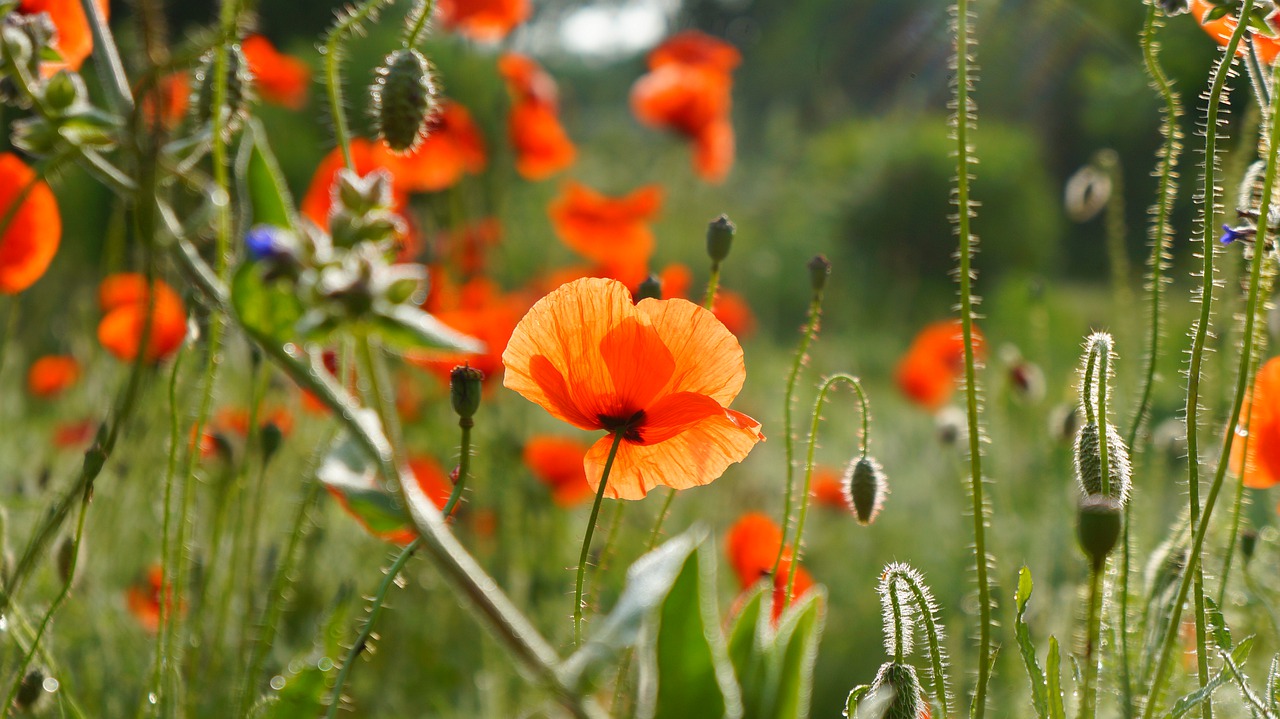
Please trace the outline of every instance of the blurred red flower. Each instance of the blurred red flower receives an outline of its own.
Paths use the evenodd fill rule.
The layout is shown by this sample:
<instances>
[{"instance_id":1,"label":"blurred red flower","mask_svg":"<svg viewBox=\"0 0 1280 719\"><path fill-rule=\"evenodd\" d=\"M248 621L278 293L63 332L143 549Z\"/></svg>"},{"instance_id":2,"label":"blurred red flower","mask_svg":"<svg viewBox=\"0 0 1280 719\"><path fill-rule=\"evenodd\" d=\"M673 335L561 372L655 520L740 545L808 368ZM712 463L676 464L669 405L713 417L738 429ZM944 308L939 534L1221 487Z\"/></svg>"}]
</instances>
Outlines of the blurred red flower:
<instances>
[{"instance_id":1,"label":"blurred red flower","mask_svg":"<svg viewBox=\"0 0 1280 719\"><path fill-rule=\"evenodd\" d=\"M437 0L436 5L437 18L444 28L483 42L495 42L503 39L513 28L527 20L532 12L531 0Z\"/></svg>"},{"instance_id":2,"label":"blurred red flower","mask_svg":"<svg viewBox=\"0 0 1280 719\"><path fill-rule=\"evenodd\" d=\"M739 581L740 587L745 593L763 578L768 577L777 558L782 539L782 531L774 521L765 514L756 512L743 515L730 529L726 538L726 550L729 561ZM783 551L777 573L772 577L773 591L773 622L777 621L783 609L785 593L793 555L789 547ZM814 584L812 577L802 568L797 568L791 600L803 596Z\"/></svg>"},{"instance_id":3,"label":"blurred red flower","mask_svg":"<svg viewBox=\"0 0 1280 719\"><path fill-rule=\"evenodd\" d=\"M169 616L174 610L174 602L172 596L172 587L165 588L162 566L152 565L147 569L144 577L138 582L126 589L125 597L127 609L147 632L156 633L160 627L162 611ZM184 602L178 601L176 611L185 613L186 609ZM165 605L162 610L162 601Z\"/></svg>"},{"instance_id":4,"label":"blurred red flower","mask_svg":"<svg viewBox=\"0 0 1280 719\"><path fill-rule=\"evenodd\" d=\"M43 275L54 258L60 242L62 227L58 204L48 185L16 155L3 152L0 156L0 218L10 218L0 235L0 294L13 294L27 289ZM19 203L17 210L9 215L15 203Z\"/></svg>"},{"instance_id":5,"label":"blurred red flower","mask_svg":"<svg viewBox=\"0 0 1280 719\"><path fill-rule=\"evenodd\" d=\"M20 0L17 9L19 13L31 15L43 12L48 14L57 31L53 47L62 57L62 62L41 62L41 75L49 77L62 69L78 71L85 60L91 55L93 47L92 31L80 0ZM104 18L109 18L109 0L96 0Z\"/></svg>"},{"instance_id":6,"label":"blurred red flower","mask_svg":"<svg viewBox=\"0 0 1280 719\"><path fill-rule=\"evenodd\" d=\"M151 315L149 343L143 357L148 361L156 362L167 358L177 350L186 336L187 328L186 310L180 296L161 279L154 280L154 301L152 303L145 276L137 273L121 273L106 277L100 285L99 299L104 315L98 327L99 342L112 354L123 361L133 361L139 351L150 311Z\"/></svg>"},{"instance_id":7,"label":"blurred red flower","mask_svg":"<svg viewBox=\"0 0 1280 719\"><path fill-rule=\"evenodd\" d=\"M961 321L952 319L932 323L921 330L898 365L896 372L896 379L900 389L907 397L929 410L936 410L945 404L951 397L956 387L957 380L963 376L964 346ZM985 347L984 339L975 325L973 329L973 342L975 354L981 357Z\"/></svg>"},{"instance_id":8,"label":"blurred red flower","mask_svg":"<svg viewBox=\"0 0 1280 719\"><path fill-rule=\"evenodd\" d=\"M477 174L483 171L488 160L483 135L465 107L453 101L444 100L430 122L428 134L413 151L400 157L395 174L397 185L403 191L412 193L440 191L455 185L464 174Z\"/></svg>"},{"instance_id":9,"label":"blurred red flower","mask_svg":"<svg viewBox=\"0 0 1280 719\"><path fill-rule=\"evenodd\" d=\"M656 185L644 186L622 197L609 197L576 182L567 183L560 195L552 201L549 211L555 232L568 246L584 257L606 268L609 274L630 287L638 285L648 273L648 263L655 245L655 239L649 225L662 205L662 190Z\"/></svg>"},{"instance_id":10,"label":"blurred red flower","mask_svg":"<svg viewBox=\"0 0 1280 719\"><path fill-rule=\"evenodd\" d=\"M1237 25L1235 16L1228 14L1216 19L1205 22L1204 17L1218 6L1206 0L1190 0L1189 14L1201 24L1201 28L1225 48ZM1251 37L1259 59L1265 66L1270 66L1280 54L1280 40L1257 32L1246 32L1245 38L1241 43L1237 51L1237 55L1243 55L1247 50L1247 40Z\"/></svg>"},{"instance_id":11,"label":"blurred red flower","mask_svg":"<svg viewBox=\"0 0 1280 719\"><path fill-rule=\"evenodd\" d=\"M1273 357L1258 370L1252 388L1241 411L1230 458L1230 466L1233 472L1240 476L1245 486L1258 489L1265 489L1280 484L1280 357Z\"/></svg>"},{"instance_id":12,"label":"blurred red flower","mask_svg":"<svg viewBox=\"0 0 1280 719\"><path fill-rule=\"evenodd\" d=\"M584 468L584 458L589 447L586 443L569 438L544 435L535 435L526 442L523 454L524 462L537 479L551 489L553 501L560 507L570 507L590 499L595 494L587 480Z\"/></svg>"},{"instance_id":13,"label":"blurred red flower","mask_svg":"<svg viewBox=\"0 0 1280 719\"><path fill-rule=\"evenodd\" d=\"M29 393L33 396L46 399L56 396L75 384L81 375L80 365L73 357L64 355L48 355L39 358L31 364L27 377L27 386Z\"/></svg>"},{"instance_id":14,"label":"blurred red flower","mask_svg":"<svg viewBox=\"0 0 1280 719\"><path fill-rule=\"evenodd\" d=\"M525 179L536 180L545 179L569 167L576 160L576 149L560 122L558 96L555 82L535 61L526 56L508 52L499 59L499 70L514 98L508 122L509 136L516 155L516 169Z\"/></svg>"},{"instance_id":15,"label":"blurred red flower","mask_svg":"<svg viewBox=\"0 0 1280 719\"><path fill-rule=\"evenodd\" d=\"M310 67L298 58L279 52L267 38L258 34L245 37L241 44L259 96L264 100L295 110L301 109L306 102L311 75Z\"/></svg>"}]
</instances>

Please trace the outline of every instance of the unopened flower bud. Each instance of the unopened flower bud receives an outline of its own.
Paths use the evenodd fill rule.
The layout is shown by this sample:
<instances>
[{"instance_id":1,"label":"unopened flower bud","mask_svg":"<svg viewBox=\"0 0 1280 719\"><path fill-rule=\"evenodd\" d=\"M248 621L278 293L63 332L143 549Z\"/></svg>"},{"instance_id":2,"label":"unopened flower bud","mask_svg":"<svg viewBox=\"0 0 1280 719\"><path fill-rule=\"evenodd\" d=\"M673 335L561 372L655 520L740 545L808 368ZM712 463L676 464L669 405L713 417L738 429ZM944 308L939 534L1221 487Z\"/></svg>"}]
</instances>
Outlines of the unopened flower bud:
<instances>
[{"instance_id":1,"label":"unopened flower bud","mask_svg":"<svg viewBox=\"0 0 1280 719\"><path fill-rule=\"evenodd\" d=\"M868 696L874 697L884 692L890 696L888 705L880 716L884 719L919 719L926 714L922 700L922 690L915 669L911 665L889 662L881 666Z\"/></svg>"},{"instance_id":2,"label":"unopened flower bud","mask_svg":"<svg viewBox=\"0 0 1280 719\"><path fill-rule=\"evenodd\" d=\"M706 237L707 253L715 266L727 258L731 249L737 227L731 222L727 216L722 214L709 224Z\"/></svg>"},{"instance_id":3,"label":"unopened flower bud","mask_svg":"<svg viewBox=\"0 0 1280 719\"><path fill-rule=\"evenodd\" d=\"M1088 423L1080 429L1075 442L1075 461L1076 477L1083 495L1103 494L1100 430L1096 423ZM1116 499L1122 506L1127 500L1130 488L1131 470L1127 449L1119 433L1113 425L1107 423L1106 427L1108 458L1108 485L1106 494Z\"/></svg>"},{"instance_id":4,"label":"unopened flower bud","mask_svg":"<svg viewBox=\"0 0 1280 719\"><path fill-rule=\"evenodd\" d=\"M1122 526L1122 506L1115 498L1097 494L1086 496L1080 503L1078 509L1078 538L1082 550L1091 561L1094 568L1101 569L1108 555L1113 551L1120 537Z\"/></svg>"},{"instance_id":5,"label":"unopened flower bud","mask_svg":"<svg viewBox=\"0 0 1280 719\"><path fill-rule=\"evenodd\" d=\"M43 687L45 676L43 671L39 669L31 669L23 678L14 699L14 705L20 712L29 712L34 710L44 694Z\"/></svg>"},{"instance_id":6,"label":"unopened flower bud","mask_svg":"<svg viewBox=\"0 0 1280 719\"><path fill-rule=\"evenodd\" d=\"M427 60L417 49L406 48L390 53L376 72L376 78L371 89L373 113L379 134L391 150L398 153L411 152L427 134L429 122L436 110L436 89Z\"/></svg>"},{"instance_id":7,"label":"unopened flower bud","mask_svg":"<svg viewBox=\"0 0 1280 719\"><path fill-rule=\"evenodd\" d=\"M463 423L470 422L479 407L481 399L482 382L484 378L483 372L468 365L461 365L453 368L450 374L450 393L453 409Z\"/></svg>"},{"instance_id":8,"label":"unopened flower bud","mask_svg":"<svg viewBox=\"0 0 1280 719\"><path fill-rule=\"evenodd\" d=\"M823 255L820 254L813 257L807 265L809 270L812 289L816 292L822 291L825 287L826 282L831 270L831 262Z\"/></svg>"},{"instance_id":9,"label":"unopened flower bud","mask_svg":"<svg viewBox=\"0 0 1280 719\"><path fill-rule=\"evenodd\" d=\"M60 580L65 584L70 584L74 579L75 570L78 564L76 557L79 550L72 536L64 536L57 547L55 556L56 560L55 564Z\"/></svg>"},{"instance_id":10,"label":"unopened flower bud","mask_svg":"<svg viewBox=\"0 0 1280 719\"><path fill-rule=\"evenodd\" d=\"M661 282L658 276L652 274L639 284L635 298L637 303L644 299L662 299L662 289Z\"/></svg>"},{"instance_id":11,"label":"unopened flower bud","mask_svg":"<svg viewBox=\"0 0 1280 719\"><path fill-rule=\"evenodd\" d=\"M278 451L283 441L283 432L279 426L273 420L269 420L262 425L260 432L261 452L264 465L270 462L270 461Z\"/></svg>"},{"instance_id":12,"label":"unopened flower bud","mask_svg":"<svg viewBox=\"0 0 1280 719\"><path fill-rule=\"evenodd\" d=\"M334 185L334 204L354 215L361 215L375 210L388 209L393 205L392 178L389 172L384 169L379 169L362 176L344 168L337 173Z\"/></svg>"},{"instance_id":13,"label":"unopened flower bud","mask_svg":"<svg viewBox=\"0 0 1280 719\"><path fill-rule=\"evenodd\" d=\"M1240 539L1240 547L1242 556L1246 566L1252 558L1255 552L1258 540L1258 533L1252 529L1247 529L1241 532Z\"/></svg>"},{"instance_id":14,"label":"unopened flower bud","mask_svg":"<svg viewBox=\"0 0 1280 719\"><path fill-rule=\"evenodd\" d=\"M44 99L46 107L57 115L69 110L82 102L87 92L83 81L79 75L65 70L61 70L46 82L44 93Z\"/></svg>"},{"instance_id":15,"label":"unopened flower bud","mask_svg":"<svg viewBox=\"0 0 1280 719\"><path fill-rule=\"evenodd\" d=\"M843 486L846 502L858 523L865 526L873 522L882 508L887 491L887 486L882 468L875 459L868 456L859 458L850 464L846 471L843 482Z\"/></svg>"}]
</instances>

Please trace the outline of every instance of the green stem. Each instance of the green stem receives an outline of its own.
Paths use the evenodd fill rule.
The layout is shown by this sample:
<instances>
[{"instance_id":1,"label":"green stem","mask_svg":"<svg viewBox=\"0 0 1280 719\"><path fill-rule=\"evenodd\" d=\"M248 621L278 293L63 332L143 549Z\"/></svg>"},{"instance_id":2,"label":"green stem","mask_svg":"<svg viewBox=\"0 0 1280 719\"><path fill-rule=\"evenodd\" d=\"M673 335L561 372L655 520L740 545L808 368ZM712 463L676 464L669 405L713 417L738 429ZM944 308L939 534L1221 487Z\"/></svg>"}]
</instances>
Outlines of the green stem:
<instances>
[{"instance_id":1,"label":"green stem","mask_svg":"<svg viewBox=\"0 0 1280 719\"><path fill-rule=\"evenodd\" d=\"M367 333L361 333L356 340L357 363L369 386L368 399L383 427L383 431L391 445L393 457L397 464L403 464L405 459L401 446L400 425L390 396L387 392L389 381L386 375L386 366L372 337Z\"/></svg>"},{"instance_id":2,"label":"green stem","mask_svg":"<svg viewBox=\"0 0 1280 719\"><path fill-rule=\"evenodd\" d=\"M1204 261L1201 295L1202 311L1195 330L1188 381L1186 412L1192 542L1187 562L1164 634L1143 715L1144 719L1153 717L1167 681L1184 605L1192 582L1197 587L1196 600L1197 650L1201 686L1206 685L1208 671L1204 637L1203 577L1200 559L1209 521L1224 477L1235 432L1225 432L1223 452L1202 513L1199 506L1198 389L1212 301L1213 255L1215 250L1211 236L1217 197L1214 176L1218 119L1217 112L1228 72L1247 23L1238 23L1214 73L1208 102L1206 126L1204 220L1201 224L1201 243ZM1252 357L1253 327L1256 311L1261 262L1269 228L1266 219L1276 175L1277 141L1280 137L1279 93L1273 93L1269 135L1269 152L1263 186L1263 219L1258 226L1246 313L1241 363L1231 418L1232 426L1238 418L1248 380L1247 370ZM1252 10L1253 0L1244 0L1241 17ZM1207 719L1213 711L1206 702L1203 712ZM1280 77L1279 65L1272 76Z\"/></svg>"},{"instance_id":3,"label":"green stem","mask_svg":"<svg viewBox=\"0 0 1280 719\"><path fill-rule=\"evenodd\" d=\"M458 468L458 475L452 491L442 511L443 516L447 519L451 517L462 494L469 473L471 449L471 430L474 425L474 419L465 418L459 420L460 430L460 454Z\"/></svg>"},{"instance_id":4,"label":"green stem","mask_svg":"<svg viewBox=\"0 0 1280 719\"><path fill-rule=\"evenodd\" d=\"M718 290L721 271L721 266L720 262L713 261L711 265L709 278L702 305L706 310L711 311L714 309L716 297Z\"/></svg>"},{"instance_id":5,"label":"green stem","mask_svg":"<svg viewBox=\"0 0 1280 719\"><path fill-rule=\"evenodd\" d=\"M93 53L100 66L98 76L102 79L109 101L116 112L123 115L132 114L134 107L134 102L120 56L108 23L99 6L97 0L80 0L80 4L87 19L93 36Z\"/></svg>"},{"instance_id":6,"label":"green stem","mask_svg":"<svg viewBox=\"0 0 1280 719\"><path fill-rule=\"evenodd\" d=\"M181 444L181 412L177 398L177 385L183 358L186 353L185 345L176 355L170 377L168 393L170 420L169 444L164 485L162 509L161 584L161 597L172 597L171 583L176 569L173 559L177 554L172 547L172 528L173 488L177 470L179 448ZM155 703L141 702L140 709L159 706L159 699L163 694L163 677L168 668L168 657L166 650L170 628L170 601L161 601L159 613L159 626L156 636L155 656L153 662L150 692L158 698Z\"/></svg>"},{"instance_id":7,"label":"green stem","mask_svg":"<svg viewBox=\"0 0 1280 719\"><path fill-rule=\"evenodd\" d=\"M597 521L600 508L614 460L624 435L624 431L616 431L601 477L584 537L576 574L573 616L574 630L574 646L580 646L582 642L583 594L586 566L588 562L591 541Z\"/></svg>"},{"instance_id":8,"label":"green stem","mask_svg":"<svg viewBox=\"0 0 1280 719\"><path fill-rule=\"evenodd\" d=\"M1102 602L1102 587L1106 564L1105 559L1099 565L1091 568L1089 602L1087 620L1087 633L1084 660L1085 664L1081 692L1081 702L1079 719L1094 719L1096 714L1097 696L1097 681L1101 658L1100 645Z\"/></svg>"},{"instance_id":9,"label":"green stem","mask_svg":"<svg viewBox=\"0 0 1280 719\"><path fill-rule=\"evenodd\" d=\"M676 490L666 487L664 499L651 531L646 547L646 552L651 551L656 547L661 535L661 529L668 515L676 493Z\"/></svg>"},{"instance_id":10,"label":"green stem","mask_svg":"<svg viewBox=\"0 0 1280 719\"><path fill-rule=\"evenodd\" d=\"M425 2L421 3L422 9L404 40L404 48L411 48L415 46L420 36L425 29L434 10L435 0L425 0Z\"/></svg>"},{"instance_id":11,"label":"green stem","mask_svg":"<svg viewBox=\"0 0 1280 719\"><path fill-rule=\"evenodd\" d=\"M1107 409L1107 392L1110 376L1109 364L1111 352L1110 340L1096 337L1090 359L1092 365L1094 356L1098 357L1101 365L1098 370L1097 393L1097 418L1099 433L1099 464L1101 475L1101 491L1104 496L1111 496L1110 478L1109 437L1110 424Z\"/></svg>"},{"instance_id":12,"label":"green stem","mask_svg":"<svg viewBox=\"0 0 1280 719\"><path fill-rule=\"evenodd\" d=\"M325 59L325 82L336 143L341 151L346 168L351 171L355 171L350 145L350 134L344 109L339 65L342 53L341 45L346 39L361 23L375 15L388 0L367 0L352 9L341 14L338 21L326 35L324 51Z\"/></svg>"},{"instance_id":13,"label":"green stem","mask_svg":"<svg viewBox=\"0 0 1280 719\"><path fill-rule=\"evenodd\" d=\"M941 624L938 619L938 611L931 593L923 583L919 573L903 564L895 563L886 570L885 580L896 604L898 582L904 583L910 591L917 608L917 615L925 626L931 673L933 678L934 697L940 711L940 719L951 719L950 701L948 687L950 683L946 670L946 657L943 645Z\"/></svg>"}]
</instances>

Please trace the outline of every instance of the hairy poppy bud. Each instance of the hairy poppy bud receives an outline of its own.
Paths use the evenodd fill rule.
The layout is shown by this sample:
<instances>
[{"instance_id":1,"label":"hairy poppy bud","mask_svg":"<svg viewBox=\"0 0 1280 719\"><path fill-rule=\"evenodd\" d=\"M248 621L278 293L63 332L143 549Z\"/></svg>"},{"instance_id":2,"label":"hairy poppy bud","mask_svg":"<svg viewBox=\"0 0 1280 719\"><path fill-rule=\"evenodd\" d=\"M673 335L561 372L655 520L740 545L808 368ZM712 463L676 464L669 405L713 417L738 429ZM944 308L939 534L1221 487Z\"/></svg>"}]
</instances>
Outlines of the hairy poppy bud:
<instances>
[{"instance_id":1,"label":"hairy poppy bud","mask_svg":"<svg viewBox=\"0 0 1280 719\"><path fill-rule=\"evenodd\" d=\"M376 77L371 90L374 116L379 134L391 150L398 153L411 152L426 135L429 121L436 111L436 89L427 59L416 49L406 48L390 53L376 72Z\"/></svg>"},{"instance_id":2,"label":"hairy poppy bud","mask_svg":"<svg viewBox=\"0 0 1280 719\"><path fill-rule=\"evenodd\" d=\"M881 510L887 491L887 487L883 471L877 461L870 457L861 457L850 464L844 476L843 486L847 504L858 523L865 526L873 522Z\"/></svg>"},{"instance_id":3,"label":"hairy poppy bud","mask_svg":"<svg viewBox=\"0 0 1280 719\"><path fill-rule=\"evenodd\" d=\"M635 298L636 304L645 299L662 299L662 289L661 282L658 276L652 274L639 284Z\"/></svg>"},{"instance_id":4,"label":"hairy poppy bud","mask_svg":"<svg viewBox=\"0 0 1280 719\"><path fill-rule=\"evenodd\" d=\"M736 231L736 227L727 216L722 214L709 224L706 238L708 254L714 265L717 265L729 256Z\"/></svg>"},{"instance_id":5,"label":"hairy poppy bud","mask_svg":"<svg viewBox=\"0 0 1280 719\"><path fill-rule=\"evenodd\" d=\"M884 692L889 696L889 702L881 715L885 719L920 719L928 713L927 705L922 701L922 690L915 669L911 665L889 662L882 665L868 695L874 698Z\"/></svg>"},{"instance_id":6,"label":"hairy poppy bud","mask_svg":"<svg viewBox=\"0 0 1280 719\"><path fill-rule=\"evenodd\" d=\"M484 378L483 372L468 365L461 365L453 368L450 374L450 395L453 408L462 423L470 423L480 404L481 396L481 384Z\"/></svg>"},{"instance_id":7,"label":"hairy poppy bud","mask_svg":"<svg viewBox=\"0 0 1280 719\"><path fill-rule=\"evenodd\" d=\"M1080 429L1075 442L1075 465L1077 480L1082 493L1086 495L1103 494L1100 428L1096 423L1088 423ZM1127 450L1119 433L1113 425L1106 423L1109 477L1108 496L1115 498L1122 506L1127 500L1130 488L1131 470Z\"/></svg>"},{"instance_id":8,"label":"hairy poppy bud","mask_svg":"<svg viewBox=\"0 0 1280 719\"><path fill-rule=\"evenodd\" d=\"M227 74L223 108L219 111L223 113L224 131L229 134L236 131L246 114L252 94L253 76L240 44L230 45L227 52ZM203 56L200 64L194 72L194 95L190 103L194 120L199 124L210 123L213 119L214 86L216 77L216 52L210 51Z\"/></svg>"},{"instance_id":9,"label":"hairy poppy bud","mask_svg":"<svg viewBox=\"0 0 1280 719\"><path fill-rule=\"evenodd\" d=\"M831 262L823 255L820 254L813 257L807 265L810 275L812 289L816 292L820 292L824 289L826 282L831 270Z\"/></svg>"},{"instance_id":10,"label":"hairy poppy bud","mask_svg":"<svg viewBox=\"0 0 1280 719\"><path fill-rule=\"evenodd\" d=\"M1114 498L1098 494L1084 497L1078 508L1078 537L1081 548L1090 559L1094 568L1098 569L1102 567L1107 557L1114 549L1119 539L1122 526L1122 513L1121 504Z\"/></svg>"}]
</instances>

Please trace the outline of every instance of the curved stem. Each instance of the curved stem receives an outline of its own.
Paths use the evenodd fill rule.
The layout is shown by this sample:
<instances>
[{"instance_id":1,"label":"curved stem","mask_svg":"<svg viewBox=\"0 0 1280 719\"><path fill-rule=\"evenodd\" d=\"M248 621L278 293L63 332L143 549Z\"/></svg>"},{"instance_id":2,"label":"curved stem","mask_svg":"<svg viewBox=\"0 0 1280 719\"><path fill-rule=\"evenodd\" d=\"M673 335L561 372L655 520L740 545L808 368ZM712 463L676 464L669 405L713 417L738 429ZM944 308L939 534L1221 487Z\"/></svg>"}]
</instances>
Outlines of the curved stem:
<instances>
[{"instance_id":1,"label":"curved stem","mask_svg":"<svg viewBox=\"0 0 1280 719\"><path fill-rule=\"evenodd\" d=\"M1096 398L1097 406L1097 418L1099 433L1099 463L1101 475L1101 488L1103 496L1110 496L1109 435L1110 427L1107 409L1107 392L1109 381L1109 364L1111 351L1110 340L1104 336L1095 336L1089 364L1093 364L1095 357L1099 358L1101 365L1098 370Z\"/></svg>"},{"instance_id":2,"label":"curved stem","mask_svg":"<svg viewBox=\"0 0 1280 719\"><path fill-rule=\"evenodd\" d=\"M469 419L460 419L461 432L460 445L460 455L458 469L458 475L452 491L442 511L443 516L447 519L451 516L463 492L469 473L471 449L471 430L475 421Z\"/></svg>"},{"instance_id":3,"label":"curved stem","mask_svg":"<svg viewBox=\"0 0 1280 719\"><path fill-rule=\"evenodd\" d=\"M350 145L350 134L344 109L339 65L342 51L341 45L350 33L364 21L374 16L388 0L366 0L358 6L342 14L338 21L326 36L324 49L325 61L325 83L336 142L341 151L346 168L351 171L355 171Z\"/></svg>"},{"instance_id":4,"label":"curved stem","mask_svg":"<svg viewBox=\"0 0 1280 719\"><path fill-rule=\"evenodd\" d=\"M893 617L894 633L893 660L895 664L902 664L904 660L905 633L907 628L904 624L903 614L900 600L896 591L893 591L891 582L891 588L888 593Z\"/></svg>"},{"instance_id":5,"label":"curved stem","mask_svg":"<svg viewBox=\"0 0 1280 719\"><path fill-rule=\"evenodd\" d=\"M580 646L582 641L583 601L583 589L591 542L603 497L608 483L607 481L618 450L624 435L624 431L615 431L612 444L604 467L591 512L582 545L576 574L573 617L575 646Z\"/></svg>"},{"instance_id":6,"label":"curved stem","mask_svg":"<svg viewBox=\"0 0 1280 719\"><path fill-rule=\"evenodd\" d=\"M928 588L924 585L919 573L898 562L885 572L889 590L896 597L898 582L905 584L910 591L917 608L917 615L924 624L934 687L934 697L941 714L940 719L950 719L951 712L948 688L950 682L946 672L946 658L942 637L942 626L937 617L937 607Z\"/></svg>"}]
</instances>

